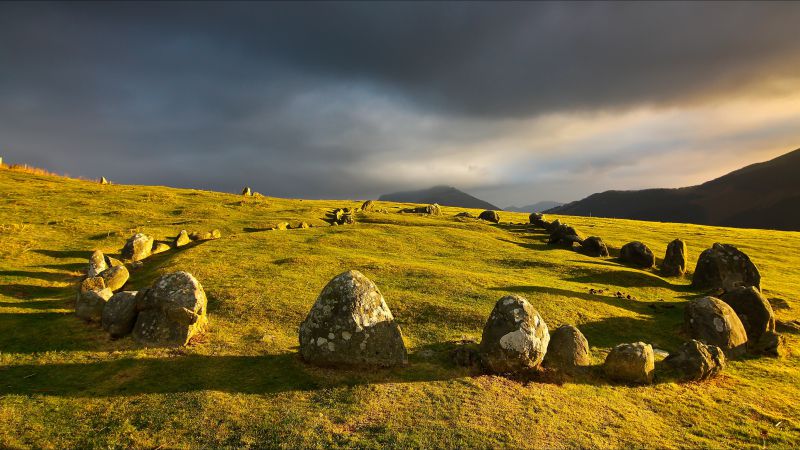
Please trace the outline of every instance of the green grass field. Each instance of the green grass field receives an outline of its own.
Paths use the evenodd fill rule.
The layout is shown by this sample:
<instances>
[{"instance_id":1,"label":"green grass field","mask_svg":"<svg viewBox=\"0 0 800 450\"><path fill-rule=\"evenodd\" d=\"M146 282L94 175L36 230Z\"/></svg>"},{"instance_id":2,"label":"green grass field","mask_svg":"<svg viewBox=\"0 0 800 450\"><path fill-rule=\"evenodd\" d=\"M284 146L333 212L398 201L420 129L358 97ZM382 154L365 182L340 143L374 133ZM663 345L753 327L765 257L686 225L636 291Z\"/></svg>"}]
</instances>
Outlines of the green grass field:
<instances>
[{"instance_id":1,"label":"green grass field","mask_svg":"<svg viewBox=\"0 0 800 450\"><path fill-rule=\"evenodd\" d=\"M118 186L0 169L0 448L122 447L129 448L238 447L328 448L445 447L467 448L528 447L795 448L800 446L800 336L786 330L790 354L783 358L747 358L731 362L721 376L709 382L680 384L665 382L633 387L605 382L596 368L574 380L548 376L520 379L489 376L453 365L449 357L455 339L478 338L495 301L508 292L524 295L543 316L551 330L562 324L576 324L588 339L597 366L614 344L641 340L671 352L684 340L680 335L684 302L702 294L689 287L689 279L672 279L621 265L613 258L592 258L546 245L544 232L524 226L528 214L502 212L500 225L452 217L465 209L444 207L441 218L397 213L406 205L378 202L388 213L358 214L356 225L328 226L322 219L330 208L360 206L360 201L320 201L242 197L238 195L162 187ZM126 289L146 287L161 273L186 269L201 281L209 300L210 331L187 348L174 350L142 348L129 337L113 341L97 326L88 325L72 315L76 286L94 248L115 255L133 232L142 231L162 240L185 230L221 229L224 237L153 256L131 278ZM321 369L304 364L297 356L297 328L328 279L348 269L358 269L378 285L402 330L410 353L408 367L370 371ZM641 240L662 257L668 242L679 236L688 242L692 267L699 253L716 241L735 244L761 268L764 290L782 324L800 317L800 233L577 217L559 217L588 235L598 235L616 249L631 240ZM314 223L314 229L267 231L277 221ZM589 287L631 293L637 301L588 294Z\"/></svg>"}]
</instances>

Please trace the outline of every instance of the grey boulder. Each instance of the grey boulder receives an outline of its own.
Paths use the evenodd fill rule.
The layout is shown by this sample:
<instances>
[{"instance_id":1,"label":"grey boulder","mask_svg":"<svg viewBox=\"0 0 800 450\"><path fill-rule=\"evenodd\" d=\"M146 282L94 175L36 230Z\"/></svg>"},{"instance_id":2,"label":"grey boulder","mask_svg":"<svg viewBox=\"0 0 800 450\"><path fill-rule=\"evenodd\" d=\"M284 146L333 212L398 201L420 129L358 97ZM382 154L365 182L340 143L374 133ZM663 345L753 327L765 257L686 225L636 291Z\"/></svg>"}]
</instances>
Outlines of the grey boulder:
<instances>
[{"instance_id":1,"label":"grey boulder","mask_svg":"<svg viewBox=\"0 0 800 450\"><path fill-rule=\"evenodd\" d=\"M87 271L87 277L91 278L95 277L108 268L108 265L104 255L100 250L94 251L89 260Z\"/></svg>"},{"instance_id":2,"label":"grey boulder","mask_svg":"<svg viewBox=\"0 0 800 450\"><path fill-rule=\"evenodd\" d=\"M105 288L98 290L89 290L84 292L80 292L76 301L75 312L77 317L90 322L100 322L102 317L102 313L107 301L110 299L113 293L110 289Z\"/></svg>"},{"instance_id":3,"label":"grey boulder","mask_svg":"<svg viewBox=\"0 0 800 450\"><path fill-rule=\"evenodd\" d=\"M403 340L401 331L377 286L359 271L351 270L332 278L322 290L304 321L300 324L299 333L300 354L305 361L312 364L324 366L351 366L384 367L402 365L407 362L407 353Z\"/></svg>"},{"instance_id":4,"label":"grey boulder","mask_svg":"<svg viewBox=\"0 0 800 450\"><path fill-rule=\"evenodd\" d=\"M150 256L153 245L153 238L143 233L137 233L127 240L121 252L121 257L126 260L135 261L140 261Z\"/></svg>"},{"instance_id":5,"label":"grey boulder","mask_svg":"<svg viewBox=\"0 0 800 450\"><path fill-rule=\"evenodd\" d=\"M643 243L638 241L634 241L624 245L620 251L620 259L625 262L641 268L649 268L654 266L655 262L655 258L653 252Z\"/></svg>"},{"instance_id":6,"label":"grey boulder","mask_svg":"<svg viewBox=\"0 0 800 450\"><path fill-rule=\"evenodd\" d=\"M108 268L99 275L104 279L105 286L115 292L121 289L129 279L129 272L125 265Z\"/></svg>"},{"instance_id":7,"label":"grey boulder","mask_svg":"<svg viewBox=\"0 0 800 450\"><path fill-rule=\"evenodd\" d=\"M591 364L591 360L588 341L578 328L570 325L562 325L550 334L550 339L543 362L546 367L559 369L563 371L570 372L581 366L586 366Z\"/></svg>"},{"instance_id":8,"label":"grey boulder","mask_svg":"<svg viewBox=\"0 0 800 450\"><path fill-rule=\"evenodd\" d=\"M165 275L156 280L151 287L138 293L136 300L136 307L138 314L133 331L133 335L136 340L146 345L172 347L185 346L194 336L204 332L207 325L207 298L201 285L190 273L180 271Z\"/></svg>"},{"instance_id":9,"label":"grey boulder","mask_svg":"<svg viewBox=\"0 0 800 450\"><path fill-rule=\"evenodd\" d=\"M524 297L517 295L509 295L501 298L495 305L484 327L480 347L480 354L485 366L493 373L512 373L538 368L542 362L546 353L550 338L549 331L545 322L539 314Z\"/></svg>"}]
</instances>

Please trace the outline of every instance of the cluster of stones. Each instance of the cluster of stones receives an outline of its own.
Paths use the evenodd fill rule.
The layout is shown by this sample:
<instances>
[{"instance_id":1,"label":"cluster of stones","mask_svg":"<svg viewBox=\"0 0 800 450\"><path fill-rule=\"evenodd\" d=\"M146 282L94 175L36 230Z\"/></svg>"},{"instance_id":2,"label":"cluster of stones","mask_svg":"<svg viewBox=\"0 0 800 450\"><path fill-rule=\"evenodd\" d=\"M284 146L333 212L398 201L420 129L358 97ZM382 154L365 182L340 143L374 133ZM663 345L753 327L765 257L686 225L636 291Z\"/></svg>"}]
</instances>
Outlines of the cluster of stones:
<instances>
[{"instance_id":1,"label":"cluster of stones","mask_svg":"<svg viewBox=\"0 0 800 450\"><path fill-rule=\"evenodd\" d=\"M401 213L405 213L424 214L437 216L442 215L441 208L437 203L411 208L407 208L400 211Z\"/></svg>"},{"instance_id":2,"label":"cluster of stones","mask_svg":"<svg viewBox=\"0 0 800 450\"><path fill-rule=\"evenodd\" d=\"M300 356L308 363L323 366L391 367L407 364L408 358L401 331L378 287L360 272L351 270L334 277L323 289L299 329ZM480 344L477 349L470 349L468 340L460 342L453 355L456 362L464 366L479 364L488 372L498 374L517 374L535 370L541 366L572 375L592 363L588 341L578 328L564 324L551 334L545 321L539 313L523 296L507 295L497 301L484 327ZM700 380L709 378L719 373L725 365L725 355L718 347L692 340L667 357L665 373L683 380ZM604 372L609 379L632 383L652 383L655 369L653 347L647 343L619 344L609 353L603 365Z\"/></svg>"},{"instance_id":3,"label":"cluster of stones","mask_svg":"<svg viewBox=\"0 0 800 450\"><path fill-rule=\"evenodd\" d=\"M86 278L81 282L76 300L75 311L77 316L89 322L99 323L112 338L119 338L130 334L141 343L154 346L184 346L196 335L204 331L207 323L206 296L200 283L189 273L180 271L161 276L150 287L137 291L123 290L129 279L129 270L123 262L105 255L98 250L93 253L89 260ZM139 232L130 238L123 249L122 257L135 265L154 252L153 239ZM190 235L184 229L176 239L176 248L192 241ZM215 238L219 236L219 231L209 233ZM203 239L206 233L200 233L196 239Z\"/></svg>"},{"instance_id":4,"label":"cluster of stones","mask_svg":"<svg viewBox=\"0 0 800 450\"><path fill-rule=\"evenodd\" d=\"M262 197L262 194L252 191L250 187L248 186L243 188L241 195L245 197Z\"/></svg>"}]
</instances>

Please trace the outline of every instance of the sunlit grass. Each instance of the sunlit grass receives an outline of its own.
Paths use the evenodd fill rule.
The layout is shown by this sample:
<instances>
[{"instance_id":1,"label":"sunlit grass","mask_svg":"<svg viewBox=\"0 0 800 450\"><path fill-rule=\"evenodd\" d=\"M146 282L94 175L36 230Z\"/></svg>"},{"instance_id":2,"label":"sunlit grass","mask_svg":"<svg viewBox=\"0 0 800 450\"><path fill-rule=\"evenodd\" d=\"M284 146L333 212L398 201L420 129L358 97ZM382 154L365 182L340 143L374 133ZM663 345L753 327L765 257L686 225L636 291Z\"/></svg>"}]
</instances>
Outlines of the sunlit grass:
<instances>
[{"instance_id":1,"label":"sunlit grass","mask_svg":"<svg viewBox=\"0 0 800 450\"><path fill-rule=\"evenodd\" d=\"M594 446L723 447L797 446L800 426L796 400L800 394L797 334L789 334L791 355L783 359L749 359L732 362L721 378L702 384L659 383L641 388L608 384L593 371L573 380L513 380L471 372L450 363L448 341L478 338L494 302L506 293L522 293L538 309L552 329L564 323L576 324L588 338L596 365L614 344L642 340L669 351L681 344L682 304L697 295L686 279L674 279L620 265L614 258L600 259L546 246L543 233L517 224L527 222L527 214L502 213L499 226L452 216L465 209L444 207L441 218L397 213L408 205L377 203L390 212L359 215L356 225L330 227L323 219L330 208L360 206L360 201L317 201L262 198L170 188L109 185L2 169L0 179L0 447L153 447L218 446L349 447L581 447ZM208 230L220 228L224 238L156 255L131 276L130 289L142 288L166 271L188 270L202 282L209 299L210 331L200 342L181 350L143 349L128 338L112 342L98 327L86 325L72 315L74 287L94 248L116 255L127 237L138 230L164 240L183 230ZM411 355L408 367L376 371L318 369L304 364L296 357L297 328L327 280L346 269L359 269L379 286L402 329ZM764 290L782 321L797 320L800 273L800 233L748 230L578 217L560 217L588 235L599 235L613 248L632 240L642 240L661 258L668 242L679 236L688 242L692 268L699 252L716 242L733 243L749 254L762 270ZM263 231L282 221L313 223L311 230ZM589 287L632 293L636 301L588 294Z\"/></svg>"}]
</instances>

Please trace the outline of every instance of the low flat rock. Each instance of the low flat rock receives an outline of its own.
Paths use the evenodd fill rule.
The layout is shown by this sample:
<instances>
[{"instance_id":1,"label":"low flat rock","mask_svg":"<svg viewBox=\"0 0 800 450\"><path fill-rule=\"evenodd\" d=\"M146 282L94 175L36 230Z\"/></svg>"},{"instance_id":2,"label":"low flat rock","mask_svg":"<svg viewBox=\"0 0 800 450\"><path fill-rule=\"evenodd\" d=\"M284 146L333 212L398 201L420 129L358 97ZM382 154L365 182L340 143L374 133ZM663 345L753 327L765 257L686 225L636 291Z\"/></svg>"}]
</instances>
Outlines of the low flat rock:
<instances>
[{"instance_id":1,"label":"low flat rock","mask_svg":"<svg viewBox=\"0 0 800 450\"><path fill-rule=\"evenodd\" d=\"M539 314L524 297L517 295L509 295L503 297L497 302L484 327L480 347L480 354L485 366L493 373L512 373L538 368L545 356L550 339L549 331L545 322Z\"/></svg>"},{"instance_id":2,"label":"low flat rock","mask_svg":"<svg viewBox=\"0 0 800 450\"><path fill-rule=\"evenodd\" d=\"M377 286L359 271L350 270L335 277L323 288L307 316L300 326L299 334L300 354L305 361L316 365L327 366L376 366L385 367L401 365L407 363L407 353L403 340L401 331Z\"/></svg>"},{"instance_id":3,"label":"low flat rock","mask_svg":"<svg viewBox=\"0 0 800 450\"><path fill-rule=\"evenodd\" d=\"M179 271L162 276L148 289L140 291L136 300L136 308L139 312L133 331L133 335L136 340L146 345L174 347L186 345L194 336L205 331L207 323L207 298L201 285L190 273Z\"/></svg>"}]
</instances>

